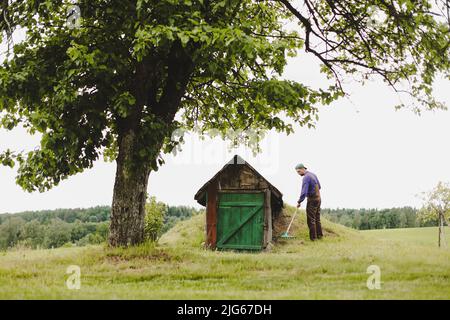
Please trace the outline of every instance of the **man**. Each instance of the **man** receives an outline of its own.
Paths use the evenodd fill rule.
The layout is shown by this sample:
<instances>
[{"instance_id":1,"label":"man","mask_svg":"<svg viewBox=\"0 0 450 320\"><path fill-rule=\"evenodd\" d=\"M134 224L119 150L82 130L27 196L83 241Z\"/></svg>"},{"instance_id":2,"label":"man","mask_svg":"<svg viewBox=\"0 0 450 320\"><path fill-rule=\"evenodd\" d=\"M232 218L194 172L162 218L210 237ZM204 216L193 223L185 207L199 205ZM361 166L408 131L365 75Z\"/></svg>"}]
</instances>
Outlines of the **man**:
<instances>
[{"instance_id":1,"label":"man","mask_svg":"<svg viewBox=\"0 0 450 320\"><path fill-rule=\"evenodd\" d=\"M306 211L307 215L307 222L311 241L317 240L323 237L320 219L320 211L321 201L320 190L321 188L320 183L317 177L314 173L307 171L307 168L302 164L298 164L295 168L298 174L303 177L302 188L300 197L297 204L298 209L306 197L307 199Z\"/></svg>"}]
</instances>

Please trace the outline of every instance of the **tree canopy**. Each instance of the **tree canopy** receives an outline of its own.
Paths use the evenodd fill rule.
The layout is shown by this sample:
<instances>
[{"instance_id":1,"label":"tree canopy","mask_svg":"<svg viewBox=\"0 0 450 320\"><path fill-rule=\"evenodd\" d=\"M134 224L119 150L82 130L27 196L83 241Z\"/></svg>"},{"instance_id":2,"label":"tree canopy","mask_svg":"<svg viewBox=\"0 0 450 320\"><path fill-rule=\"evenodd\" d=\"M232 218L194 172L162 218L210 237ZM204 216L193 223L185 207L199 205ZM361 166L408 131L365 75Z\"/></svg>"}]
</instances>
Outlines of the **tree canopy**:
<instances>
[{"instance_id":1,"label":"tree canopy","mask_svg":"<svg viewBox=\"0 0 450 320\"><path fill-rule=\"evenodd\" d=\"M339 87L344 90L342 82L350 76L363 83L369 79L380 78L399 94L402 101L397 107L409 107L419 113L423 110L447 107L435 98L433 92L433 83L438 75L450 80L450 3L445 0L428 1L418 0L398 0L394 1L378 0L357 1L349 0L338 1L326 0L306 0L302 1L280 0L304 29L305 51L314 55L323 65L322 71L335 79Z\"/></svg>"},{"instance_id":2,"label":"tree canopy","mask_svg":"<svg viewBox=\"0 0 450 320\"><path fill-rule=\"evenodd\" d=\"M177 127L190 128L199 124L203 130L218 129L223 135L230 129L260 131L273 128L290 133L294 129L278 116L283 113L301 125L313 125L318 103L330 103L343 89L340 81L345 75L356 74L364 80L376 73L397 90L401 92L402 80L408 81L411 95L428 108L443 107L432 97L432 83L438 71L449 77L449 25L443 10L449 9L445 2L433 4L428 1L304 1L300 9L295 7L296 1L190 1L153 1L149 0L127 1L104 0L79 2L81 17L80 27L67 28L67 13L72 1L42 0L14 1L3 1L1 28L4 37L20 26L27 31L26 40L13 46L12 56L5 60L0 72L0 95L1 123L4 128L11 129L22 123L31 133L42 132L41 148L17 158L20 164L18 183L28 190L45 190L67 177L91 166L101 153L114 158L117 154L117 137L131 119L139 118L141 147L136 151L141 161L150 161L157 167L155 152L145 141L165 139L164 149L169 152L174 145L167 132ZM302 47L323 62L323 71L336 78L337 85L318 92L295 82L279 79L287 63L287 56L295 56ZM304 30L289 30L283 23L296 18ZM184 122L169 121L170 125L158 118L171 118L181 109ZM3 153L4 164L12 165L13 151Z\"/></svg>"},{"instance_id":3,"label":"tree canopy","mask_svg":"<svg viewBox=\"0 0 450 320\"><path fill-rule=\"evenodd\" d=\"M26 41L14 45L12 57L5 61L0 71L1 86L0 91L3 127L11 129L20 123L32 133L39 132L43 135L40 148L17 158L19 165L18 183L27 190L46 190L65 178L91 166L102 152L114 159L117 155L118 137L131 126L138 126L139 147L134 151L140 163L152 161L153 169L157 167L157 154L160 148L170 151L175 143L168 138L172 129L179 127L190 128L199 123L204 131L213 128L226 132L229 128L258 130L274 128L291 133L292 127L277 117L282 110L301 124L312 124L317 101L329 102L334 96L326 91L315 91L300 84L278 78L286 64L287 55L294 55L303 42L296 32L283 30L282 19L288 16L279 3L247 1L80 1L82 19L81 28L66 28L67 1L41 1L11 1L8 8L10 20L1 26L21 27L27 30ZM182 108L183 123L172 121L176 112Z\"/></svg>"}]
</instances>

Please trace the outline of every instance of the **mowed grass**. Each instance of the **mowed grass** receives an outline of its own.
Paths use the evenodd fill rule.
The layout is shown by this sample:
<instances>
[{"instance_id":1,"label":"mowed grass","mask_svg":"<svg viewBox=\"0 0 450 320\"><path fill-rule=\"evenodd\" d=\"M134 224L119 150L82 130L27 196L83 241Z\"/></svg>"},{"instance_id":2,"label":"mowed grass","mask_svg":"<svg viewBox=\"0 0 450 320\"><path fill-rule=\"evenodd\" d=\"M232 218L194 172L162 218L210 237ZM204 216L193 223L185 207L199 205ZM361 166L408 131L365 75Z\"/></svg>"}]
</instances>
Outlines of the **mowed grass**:
<instances>
[{"instance_id":1,"label":"mowed grass","mask_svg":"<svg viewBox=\"0 0 450 320\"><path fill-rule=\"evenodd\" d=\"M0 299L215 299L450 299L450 250L397 239L392 240L373 234L351 230L324 220L326 236L321 242L309 242L304 214L300 214L293 227L297 239L279 242L269 251L259 253L210 251L202 249L204 216L198 216L179 224L162 238L158 245L146 244L137 247L113 249L103 246L46 250L19 250L0 253ZM66 286L67 275L66 270L69 265L78 265L81 269L81 290L69 290ZM366 285L368 275L366 271L368 266L374 264L381 267L381 290L369 290ZM288 208L288 214L292 214L292 208Z\"/></svg>"},{"instance_id":2,"label":"mowed grass","mask_svg":"<svg viewBox=\"0 0 450 320\"><path fill-rule=\"evenodd\" d=\"M425 227L423 228L415 228L393 229L370 230L364 231L365 235L373 236L374 239L406 241L413 245L417 245L438 246L438 227ZM447 245L450 246L450 227L445 227L444 232Z\"/></svg>"}]
</instances>

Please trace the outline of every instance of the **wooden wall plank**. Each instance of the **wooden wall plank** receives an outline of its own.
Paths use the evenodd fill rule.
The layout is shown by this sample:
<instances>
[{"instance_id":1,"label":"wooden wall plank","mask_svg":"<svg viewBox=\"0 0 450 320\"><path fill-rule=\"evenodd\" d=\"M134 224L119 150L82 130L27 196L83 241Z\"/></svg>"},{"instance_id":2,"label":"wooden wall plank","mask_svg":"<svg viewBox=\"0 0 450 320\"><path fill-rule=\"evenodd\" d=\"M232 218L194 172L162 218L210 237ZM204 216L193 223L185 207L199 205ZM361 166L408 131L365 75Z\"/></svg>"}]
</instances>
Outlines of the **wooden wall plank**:
<instances>
[{"instance_id":1,"label":"wooden wall plank","mask_svg":"<svg viewBox=\"0 0 450 320\"><path fill-rule=\"evenodd\" d=\"M265 213L264 218L265 216L264 227L264 243L263 248L267 247L267 246L272 239L273 227L272 212L271 197L271 193L270 189L266 189L265 192L265 204L264 202L265 209Z\"/></svg>"},{"instance_id":2,"label":"wooden wall plank","mask_svg":"<svg viewBox=\"0 0 450 320\"><path fill-rule=\"evenodd\" d=\"M206 220L206 232L207 236L206 241L206 247L213 249L216 247L217 237L217 182L215 181L208 185L207 192L207 197Z\"/></svg>"}]
</instances>

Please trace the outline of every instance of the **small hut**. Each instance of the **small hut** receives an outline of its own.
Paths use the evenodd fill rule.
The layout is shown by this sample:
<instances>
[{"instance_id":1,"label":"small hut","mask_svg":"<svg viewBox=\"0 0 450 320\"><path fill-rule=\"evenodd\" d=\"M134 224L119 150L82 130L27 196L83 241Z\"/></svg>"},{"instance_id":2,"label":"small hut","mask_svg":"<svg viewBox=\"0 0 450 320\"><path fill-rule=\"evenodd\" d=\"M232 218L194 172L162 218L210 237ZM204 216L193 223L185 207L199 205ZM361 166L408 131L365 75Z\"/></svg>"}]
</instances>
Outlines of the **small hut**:
<instances>
[{"instance_id":1,"label":"small hut","mask_svg":"<svg viewBox=\"0 0 450 320\"><path fill-rule=\"evenodd\" d=\"M200 204L206 207L206 246L212 249L216 248L221 249L261 250L265 248L272 239L273 225L274 220L279 216L283 206L282 193L270 183L249 164L236 154L228 163L198 190L194 198Z\"/></svg>"}]
</instances>

